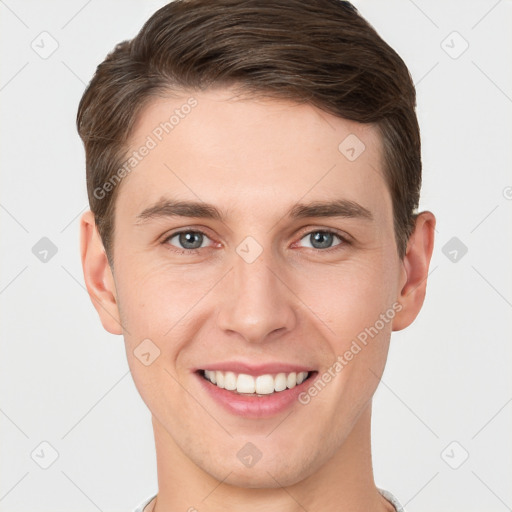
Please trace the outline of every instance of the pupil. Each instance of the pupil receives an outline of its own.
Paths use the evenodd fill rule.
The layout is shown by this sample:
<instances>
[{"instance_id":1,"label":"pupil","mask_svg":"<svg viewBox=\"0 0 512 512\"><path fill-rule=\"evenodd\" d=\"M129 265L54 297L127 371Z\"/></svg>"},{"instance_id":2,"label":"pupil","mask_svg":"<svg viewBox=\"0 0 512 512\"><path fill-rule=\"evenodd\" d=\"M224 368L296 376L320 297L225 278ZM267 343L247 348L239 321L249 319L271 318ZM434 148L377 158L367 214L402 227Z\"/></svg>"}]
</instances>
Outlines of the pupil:
<instances>
[{"instance_id":1,"label":"pupil","mask_svg":"<svg viewBox=\"0 0 512 512\"><path fill-rule=\"evenodd\" d=\"M332 240L333 234L331 233L319 231L312 235L311 236L312 243L313 247L318 248L325 248L330 246L332 242Z\"/></svg>"},{"instance_id":2,"label":"pupil","mask_svg":"<svg viewBox=\"0 0 512 512\"><path fill-rule=\"evenodd\" d=\"M188 232L184 233L181 233L179 239L180 243L184 248L191 249L200 248L202 244L202 234L193 232Z\"/></svg>"}]
</instances>

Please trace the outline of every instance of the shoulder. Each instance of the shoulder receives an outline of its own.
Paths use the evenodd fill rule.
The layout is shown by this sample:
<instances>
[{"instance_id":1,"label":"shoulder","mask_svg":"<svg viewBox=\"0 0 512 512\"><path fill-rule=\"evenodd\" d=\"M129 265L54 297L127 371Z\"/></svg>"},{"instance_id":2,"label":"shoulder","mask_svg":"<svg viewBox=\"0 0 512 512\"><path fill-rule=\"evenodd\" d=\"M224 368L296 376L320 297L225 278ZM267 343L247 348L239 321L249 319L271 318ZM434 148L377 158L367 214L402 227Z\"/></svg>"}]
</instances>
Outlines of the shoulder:
<instances>
[{"instance_id":1,"label":"shoulder","mask_svg":"<svg viewBox=\"0 0 512 512\"><path fill-rule=\"evenodd\" d=\"M146 499L136 507L133 511L134 512L144 512L144 508L156 497L156 494Z\"/></svg>"},{"instance_id":2,"label":"shoulder","mask_svg":"<svg viewBox=\"0 0 512 512\"><path fill-rule=\"evenodd\" d=\"M396 511L397 512L405 512L405 510L400 503L396 497L390 492L384 489L378 488L379 491L381 495L395 507Z\"/></svg>"}]
</instances>

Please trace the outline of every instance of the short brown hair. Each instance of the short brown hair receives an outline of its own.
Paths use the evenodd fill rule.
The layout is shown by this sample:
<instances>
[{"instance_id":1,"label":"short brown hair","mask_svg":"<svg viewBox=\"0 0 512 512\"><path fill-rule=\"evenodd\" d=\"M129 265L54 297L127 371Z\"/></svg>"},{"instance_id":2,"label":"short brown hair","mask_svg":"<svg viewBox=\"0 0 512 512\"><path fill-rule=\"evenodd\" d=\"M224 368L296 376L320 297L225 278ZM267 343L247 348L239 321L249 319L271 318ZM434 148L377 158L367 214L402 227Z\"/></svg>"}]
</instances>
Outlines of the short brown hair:
<instances>
[{"instance_id":1,"label":"short brown hair","mask_svg":"<svg viewBox=\"0 0 512 512\"><path fill-rule=\"evenodd\" d=\"M111 263L113 226L117 186L99 199L94 192L114 175L125 158L128 142L137 117L150 99L167 91L180 90L204 90L210 87L235 86L248 93L308 103L333 115L362 123L371 123L379 129L383 144L383 172L392 197L395 234L399 256L403 258L414 223L421 183L420 133L415 111L416 96L414 85L405 63L349 2L337 0L176 0L161 8L147 21L134 39L118 44L98 67L81 100L77 115L77 128L85 147L88 197L106 251Z\"/></svg>"}]
</instances>

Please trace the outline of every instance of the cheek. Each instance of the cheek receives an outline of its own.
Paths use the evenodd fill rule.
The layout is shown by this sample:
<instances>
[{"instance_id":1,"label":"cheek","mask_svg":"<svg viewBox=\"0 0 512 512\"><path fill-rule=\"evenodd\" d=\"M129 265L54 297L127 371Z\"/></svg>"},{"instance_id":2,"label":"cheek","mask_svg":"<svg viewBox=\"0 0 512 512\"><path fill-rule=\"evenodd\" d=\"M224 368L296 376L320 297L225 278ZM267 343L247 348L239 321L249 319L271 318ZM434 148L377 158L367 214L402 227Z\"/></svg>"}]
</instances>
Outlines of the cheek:
<instances>
[{"instance_id":1,"label":"cheek","mask_svg":"<svg viewBox=\"0 0 512 512\"><path fill-rule=\"evenodd\" d=\"M141 396L152 412L165 418L169 408L182 394L182 390L178 382L183 378L181 360L183 349L194 337L199 323L197 313L201 308L193 308L205 295L211 286L207 276L192 278L194 271L185 272L182 268L178 269L160 265L155 265L146 259L133 257L125 257L118 267L116 282L121 320L125 329L124 336L126 355L134 382ZM187 404L180 404L181 409L185 408Z\"/></svg>"},{"instance_id":2,"label":"cheek","mask_svg":"<svg viewBox=\"0 0 512 512\"><path fill-rule=\"evenodd\" d=\"M396 294L396 282L398 278L393 271L394 263L390 261L386 262L379 257L368 261L353 262L349 265L330 266L325 268L318 267L314 273L305 273L296 277L295 285L299 296L312 310L315 314L329 329L324 331L338 349L343 349L347 341L355 337L366 328L373 326L379 318L391 308ZM390 327L387 323L380 330L391 332Z\"/></svg>"},{"instance_id":3,"label":"cheek","mask_svg":"<svg viewBox=\"0 0 512 512\"><path fill-rule=\"evenodd\" d=\"M331 440L334 444L341 442L336 436L347 434L347 423L352 424L373 396L384 368L388 351L393 319L397 311L393 307L394 273L389 265L387 272L385 262L373 261L355 264L346 269L331 269L325 273L317 273L314 288L304 287L301 292L304 303L311 304L314 312L321 321L318 325L325 335L325 366L320 373L326 383L324 392L319 384L315 390L311 389L311 396L321 396L318 402L338 404L334 407L319 407L317 414L322 417L325 424L334 424L339 426Z\"/></svg>"},{"instance_id":4,"label":"cheek","mask_svg":"<svg viewBox=\"0 0 512 512\"><path fill-rule=\"evenodd\" d=\"M208 290L210 280L204 272L199 272L197 268L185 268L173 267L163 264L157 265L142 259L126 258L119 267L119 276L115 283L118 291L118 300L125 325L128 331L142 333L147 332L157 333L162 336L181 318L185 316Z\"/></svg>"}]
</instances>

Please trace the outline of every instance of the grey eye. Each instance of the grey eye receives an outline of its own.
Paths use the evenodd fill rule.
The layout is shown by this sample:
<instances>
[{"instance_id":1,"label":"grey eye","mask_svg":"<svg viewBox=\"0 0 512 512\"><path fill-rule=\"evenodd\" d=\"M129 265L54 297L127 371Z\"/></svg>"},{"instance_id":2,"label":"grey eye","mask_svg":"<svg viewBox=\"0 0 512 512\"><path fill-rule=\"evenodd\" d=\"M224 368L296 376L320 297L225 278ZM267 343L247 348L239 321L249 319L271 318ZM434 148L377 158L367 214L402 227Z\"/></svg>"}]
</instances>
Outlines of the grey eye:
<instances>
[{"instance_id":1,"label":"grey eye","mask_svg":"<svg viewBox=\"0 0 512 512\"><path fill-rule=\"evenodd\" d=\"M310 245L306 245L306 247L311 247L317 249L323 249L330 248L333 244L334 239L338 239L340 244L342 241L341 237L332 232L326 231L318 230L309 233L300 240L308 240ZM339 245L338 243L333 245Z\"/></svg>"},{"instance_id":2,"label":"grey eye","mask_svg":"<svg viewBox=\"0 0 512 512\"><path fill-rule=\"evenodd\" d=\"M169 243L183 249L197 249L203 247L203 243L207 238L203 233L195 231L184 231L171 236L168 240ZM179 246L172 242L176 238Z\"/></svg>"}]
</instances>

